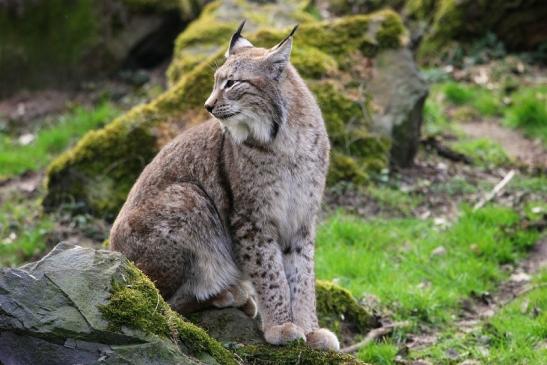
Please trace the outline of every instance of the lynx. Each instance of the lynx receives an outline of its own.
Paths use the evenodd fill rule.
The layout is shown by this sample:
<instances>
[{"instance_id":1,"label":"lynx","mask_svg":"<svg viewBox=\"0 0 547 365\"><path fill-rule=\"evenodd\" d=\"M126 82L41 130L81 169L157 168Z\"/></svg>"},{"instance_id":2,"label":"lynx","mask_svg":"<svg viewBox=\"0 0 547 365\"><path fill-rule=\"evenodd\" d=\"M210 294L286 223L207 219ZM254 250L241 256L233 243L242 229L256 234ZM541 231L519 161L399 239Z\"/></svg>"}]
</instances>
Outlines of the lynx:
<instances>
[{"instance_id":1,"label":"lynx","mask_svg":"<svg viewBox=\"0 0 547 365\"><path fill-rule=\"evenodd\" d=\"M301 338L317 349L339 350L339 341L333 333L319 327L316 312L314 265L314 244L316 219L324 189L330 145L320 110L313 96L289 60L296 26L284 40L271 49L255 47L241 35L244 21L231 38L224 63L214 74L214 87L204 106L214 118L184 132L163 148L144 170L132 189L112 228L110 239L112 249L122 252L155 282L161 293L175 310L185 313L209 306L238 306L252 317L259 314L265 339L268 343L281 345Z\"/></svg>"}]
</instances>

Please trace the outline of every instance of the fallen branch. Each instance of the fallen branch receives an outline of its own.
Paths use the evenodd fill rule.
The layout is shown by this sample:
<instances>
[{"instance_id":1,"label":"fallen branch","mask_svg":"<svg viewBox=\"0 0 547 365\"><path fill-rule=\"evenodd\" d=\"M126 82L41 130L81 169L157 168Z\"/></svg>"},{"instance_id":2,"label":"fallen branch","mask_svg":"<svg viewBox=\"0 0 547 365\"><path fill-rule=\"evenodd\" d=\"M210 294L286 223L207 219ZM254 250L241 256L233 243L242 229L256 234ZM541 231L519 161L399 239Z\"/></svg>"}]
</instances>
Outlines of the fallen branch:
<instances>
[{"instance_id":1,"label":"fallen branch","mask_svg":"<svg viewBox=\"0 0 547 365\"><path fill-rule=\"evenodd\" d=\"M472 164L472 160L467 156L461 153L457 152L446 146L442 144L437 138L433 137L429 137L424 140L422 140L422 144L426 146L427 148L435 150L438 155L440 156L456 162L462 162L466 164Z\"/></svg>"},{"instance_id":2,"label":"fallen branch","mask_svg":"<svg viewBox=\"0 0 547 365\"><path fill-rule=\"evenodd\" d=\"M510 170L509 172L495 187L484 197L473 207L473 211L475 211L481 208L499 194L512 179L515 175L516 174L515 170Z\"/></svg>"},{"instance_id":3,"label":"fallen branch","mask_svg":"<svg viewBox=\"0 0 547 365\"><path fill-rule=\"evenodd\" d=\"M400 322L395 322L376 329L369 331L363 340L353 345L348 346L341 349L340 352L345 353L352 353L357 351L361 348L367 345L376 339L389 333L393 331L393 329L398 328L409 326L411 322L405 321Z\"/></svg>"}]
</instances>

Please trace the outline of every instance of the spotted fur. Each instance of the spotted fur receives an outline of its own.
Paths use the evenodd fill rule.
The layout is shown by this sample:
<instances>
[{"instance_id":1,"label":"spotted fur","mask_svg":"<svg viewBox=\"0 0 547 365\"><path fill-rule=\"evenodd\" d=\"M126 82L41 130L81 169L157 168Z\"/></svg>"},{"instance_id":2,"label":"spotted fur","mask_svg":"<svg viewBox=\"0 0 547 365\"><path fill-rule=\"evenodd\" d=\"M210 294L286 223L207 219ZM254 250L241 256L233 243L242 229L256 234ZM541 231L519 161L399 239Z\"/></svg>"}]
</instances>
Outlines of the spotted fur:
<instances>
[{"instance_id":1,"label":"spotted fur","mask_svg":"<svg viewBox=\"0 0 547 365\"><path fill-rule=\"evenodd\" d=\"M240 28L231 40L226 61L215 73L215 86L205 105L214 118L181 134L162 149L139 177L112 228L110 240L113 249L124 253L153 280L172 306L182 312L201 308L204 304L241 306L248 313L255 314L255 296L266 340L275 344L284 344L295 339L310 337L315 347L337 350L339 342L329 330L319 330L315 306L314 247L316 218L323 192L328 165L329 143L320 110L311 93L289 61L293 38L292 34L272 49L257 48L242 37Z\"/></svg>"}]
</instances>

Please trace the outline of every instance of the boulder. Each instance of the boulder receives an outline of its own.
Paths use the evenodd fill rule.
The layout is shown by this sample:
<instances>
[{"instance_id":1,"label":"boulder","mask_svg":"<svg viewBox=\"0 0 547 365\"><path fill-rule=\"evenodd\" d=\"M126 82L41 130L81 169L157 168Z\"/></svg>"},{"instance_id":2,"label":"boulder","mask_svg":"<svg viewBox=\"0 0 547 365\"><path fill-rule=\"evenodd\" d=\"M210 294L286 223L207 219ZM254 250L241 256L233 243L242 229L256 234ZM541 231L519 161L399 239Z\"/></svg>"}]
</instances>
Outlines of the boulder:
<instances>
[{"instance_id":1,"label":"boulder","mask_svg":"<svg viewBox=\"0 0 547 365\"><path fill-rule=\"evenodd\" d=\"M333 184L341 180L363 183L367 182L370 173L386 168L390 161L396 164L407 165L411 163L417 146L422 114L422 104L428 90L406 48L406 32L398 15L390 10L320 21L307 11L304 2L245 2L229 1L213 2L206 6L198 19L191 23L176 41L174 58L168 70L170 89L148 104L139 106L118 118L101 130L90 132L72 149L62 155L49 166L47 173L47 195L43 203L48 211L68 202L112 220L124 201L127 193L142 169L165 143L182 131L209 118L202 105L213 87L213 66L223 62L223 53L232 33L240 19L248 19L244 33L257 46L271 47L281 40L295 23L301 23L295 38L292 62L305 79L321 107L333 148L328 183ZM256 14L269 14L262 17Z\"/></svg>"},{"instance_id":2,"label":"boulder","mask_svg":"<svg viewBox=\"0 0 547 365\"><path fill-rule=\"evenodd\" d=\"M423 39L418 50L418 57L422 62L431 63L442 58L444 54L454 52L454 48L458 48L475 40L483 38L489 33L494 33L510 51L534 51L547 42L547 28L544 23L547 16L547 2L539 0L526 0L506 1L502 0L486 1L464 0L407 0L403 12L411 23L416 21L422 23L418 28L423 30Z\"/></svg>"},{"instance_id":3,"label":"boulder","mask_svg":"<svg viewBox=\"0 0 547 365\"><path fill-rule=\"evenodd\" d=\"M196 16L205 1L175 0L164 1L154 0L8 0L0 2L0 97L4 97L22 88L34 88L74 86L79 80L104 75L116 70L122 66L133 67L142 67L153 66L149 60L163 61L172 53L172 41L188 21Z\"/></svg>"},{"instance_id":4,"label":"boulder","mask_svg":"<svg viewBox=\"0 0 547 365\"><path fill-rule=\"evenodd\" d=\"M294 364L362 364L352 356L312 350L301 342L285 347L265 345L255 322L235 309L212 310L192 315L191 319L208 330L207 331L177 314L168 306L150 280L131 263L119 253L103 250L97 250L61 243L42 259L19 268L4 268L0 270L0 363L8 365L73 364L269 364L273 363ZM358 304L345 290L328 283L318 283L318 302L322 317L334 319L340 329L341 318L349 318L361 333L368 330L374 322L374 317Z\"/></svg>"}]
</instances>

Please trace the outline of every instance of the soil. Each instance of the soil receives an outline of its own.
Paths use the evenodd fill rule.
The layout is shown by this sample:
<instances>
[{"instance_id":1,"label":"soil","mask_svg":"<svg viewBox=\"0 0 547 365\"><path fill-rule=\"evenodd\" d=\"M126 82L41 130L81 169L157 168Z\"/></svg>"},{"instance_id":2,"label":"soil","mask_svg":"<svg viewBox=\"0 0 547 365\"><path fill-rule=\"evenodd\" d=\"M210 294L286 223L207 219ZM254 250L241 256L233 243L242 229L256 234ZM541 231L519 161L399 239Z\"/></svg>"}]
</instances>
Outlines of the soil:
<instances>
[{"instance_id":1,"label":"soil","mask_svg":"<svg viewBox=\"0 0 547 365\"><path fill-rule=\"evenodd\" d=\"M473 121L459 124L459 127L469 136L475 138L488 138L500 144L504 149L510 158L522 164L532 167L538 167L542 169L547 169L547 152L543 147L541 141L533 141L524 137L518 132L501 126L497 123L493 121Z\"/></svg>"}]
</instances>

